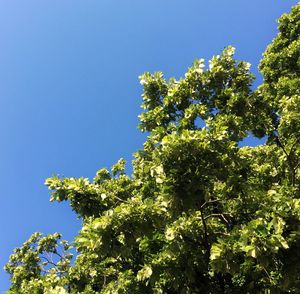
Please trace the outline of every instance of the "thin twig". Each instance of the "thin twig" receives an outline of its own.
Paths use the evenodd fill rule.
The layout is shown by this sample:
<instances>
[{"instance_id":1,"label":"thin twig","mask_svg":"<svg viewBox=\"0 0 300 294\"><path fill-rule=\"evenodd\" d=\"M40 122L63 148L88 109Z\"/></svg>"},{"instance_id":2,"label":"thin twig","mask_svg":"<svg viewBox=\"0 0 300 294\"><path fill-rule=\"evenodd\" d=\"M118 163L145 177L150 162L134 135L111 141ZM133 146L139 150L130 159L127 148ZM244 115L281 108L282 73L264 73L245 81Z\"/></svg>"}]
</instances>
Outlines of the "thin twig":
<instances>
[{"instance_id":1,"label":"thin twig","mask_svg":"<svg viewBox=\"0 0 300 294\"><path fill-rule=\"evenodd\" d=\"M51 261L47 258L43 256L40 257L44 259L48 262L48 263L54 265L55 267L58 265L56 264L52 261Z\"/></svg>"},{"instance_id":2,"label":"thin twig","mask_svg":"<svg viewBox=\"0 0 300 294\"><path fill-rule=\"evenodd\" d=\"M231 215L228 213L215 213L211 214L207 216L204 218L205 220L211 217L218 216L218 217L222 217L224 219L225 218L224 215ZM227 219L226 222L227 223L228 223Z\"/></svg>"},{"instance_id":3,"label":"thin twig","mask_svg":"<svg viewBox=\"0 0 300 294\"><path fill-rule=\"evenodd\" d=\"M217 202L222 201L219 199L214 199L216 200L212 200L204 202L201 206L201 209L205 207L205 205Z\"/></svg>"},{"instance_id":4,"label":"thin twig","mask_svg":"<svg viewBox=\"0 0 300 294\"><path fill-rule=\"evenodd\" d=\"M129 202L118 197L119 196L114 196L115 198L121 202L125 203L129 203Z\"/></svg>"}]
</instances>

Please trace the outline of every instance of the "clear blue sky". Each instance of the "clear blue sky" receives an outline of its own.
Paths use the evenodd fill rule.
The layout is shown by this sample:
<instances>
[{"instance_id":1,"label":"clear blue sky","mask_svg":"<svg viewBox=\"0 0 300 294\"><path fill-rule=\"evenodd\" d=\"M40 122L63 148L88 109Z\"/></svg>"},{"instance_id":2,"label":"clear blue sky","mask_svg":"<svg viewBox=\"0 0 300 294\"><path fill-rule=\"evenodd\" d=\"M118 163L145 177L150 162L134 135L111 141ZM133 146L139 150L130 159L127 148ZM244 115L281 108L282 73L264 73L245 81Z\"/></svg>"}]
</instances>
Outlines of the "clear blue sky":
<instances>
[{"instance_id":1,"label":"clear blue sky","mask_svg":"<svg viewBox=\"0 0 300 294\"><path fill-rule=\"evenodd\" d=\"M45 179L54 174L69 176L82 176L92 178L100 167L109 167L121 157L131 160L131 154L143 145L144 136L137 129L141 89L137 77L145 71L163 71L167 77L180 77L196 57L208 59L230 44L237 48L237 58L251 62L253 71L257 74L257 65L266 46L276 34L276 19L299 1L254 0L250 1L232 0L186 0L73 0L31 1L2 0L0 4L0 210L0 268L6 263L13 248L21 244L35 231L47 233L62 232L65 238L71 241L80 227L80 222L66 204L49 203L49 193L43 184ZM0 270L0 294L9 287L8 276ZM257 84L261 81L260 75Z\"/></svg>"}]
</instances>

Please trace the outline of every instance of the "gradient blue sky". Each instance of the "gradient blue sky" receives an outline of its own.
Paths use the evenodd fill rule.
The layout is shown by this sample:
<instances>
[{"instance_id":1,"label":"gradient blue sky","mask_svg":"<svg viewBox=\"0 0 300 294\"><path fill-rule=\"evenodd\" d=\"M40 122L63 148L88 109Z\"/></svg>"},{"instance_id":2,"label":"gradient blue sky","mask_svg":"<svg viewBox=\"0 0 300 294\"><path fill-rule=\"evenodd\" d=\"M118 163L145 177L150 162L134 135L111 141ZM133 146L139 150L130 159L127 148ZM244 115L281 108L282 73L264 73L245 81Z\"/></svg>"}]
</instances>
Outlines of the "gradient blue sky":
<instances>
[{"instance_id":1,"label":"gradient blue sky","mask_svg":"<svg viewBox=\"0 0 300 294\"><path fill-rule=\"evenodd\" d=\"M0 268L4 266L13 248L21 244L35 231L50 233L60 231L70 242L80 227L80 222L66 204L49 203L49 193L43 184L45 179L54 174L69 176L82 176L92 178L100 167L111 167L121 156L130 161L132 152L141 147L145 137L137 129L141 89L137 77L145 71L163 71L167 77L181 77L196 57L208 59L230 44L237 48L237 58L251 62L253 72L257 74L257 65L266 46L276 34L276 19L299 1L254 0L250 1L232 0L186 0L73 0L31 1L1 0L0 5L0 209ZM9 287L8 276L0 270L0 294ZM262 82L259 75L256 84ZM250 140L248 144L256 144Z\"/></svg>"}]
</instances>

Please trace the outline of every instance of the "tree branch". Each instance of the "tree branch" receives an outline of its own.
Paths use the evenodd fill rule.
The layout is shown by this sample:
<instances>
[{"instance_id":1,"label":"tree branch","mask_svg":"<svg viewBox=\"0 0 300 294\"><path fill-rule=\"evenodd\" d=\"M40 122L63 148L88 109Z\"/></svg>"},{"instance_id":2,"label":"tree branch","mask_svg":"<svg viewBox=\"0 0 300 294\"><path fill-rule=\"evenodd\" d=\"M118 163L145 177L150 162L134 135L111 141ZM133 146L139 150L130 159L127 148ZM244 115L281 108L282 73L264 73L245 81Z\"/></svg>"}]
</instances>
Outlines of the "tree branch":
<instances>
[{"instance_id":1,"label":"tree branch","mask_svg":"<svg viewBox=\"0 0 300 294\"><path fill-rule=\"evenodd\" d=\"M47 258L43 256L40 257L44 259L50 264L51 264L56 267L58 265L56 264L52 261L51 261Z\"/></svg>"},{"instance_id":2,"label":"tree branch","mask_svg":"<svg viewBox=\"0 0 300 294\"><path fill-rule=\"evenodd\" d=\"M226 219L224 215L229 215L230 217L230 214L228 213L214 213L212 214L211 214L207 216L204 218L205 220L211 217L217 216L222 218L227 224L229 223L227 219Z\"/></svg>"},{"instance_id":3,"label":"tree branch","mask_svg":"<svg viewBox=\"0 0 300 294\"><path fill-rule=\"evenodd\" d=\"M204 202L201 206L201 210L203 208L208 204L209 204L221 201L220 199L214 199L216 200L212 200Z\"/></svg>"}]
</instances>

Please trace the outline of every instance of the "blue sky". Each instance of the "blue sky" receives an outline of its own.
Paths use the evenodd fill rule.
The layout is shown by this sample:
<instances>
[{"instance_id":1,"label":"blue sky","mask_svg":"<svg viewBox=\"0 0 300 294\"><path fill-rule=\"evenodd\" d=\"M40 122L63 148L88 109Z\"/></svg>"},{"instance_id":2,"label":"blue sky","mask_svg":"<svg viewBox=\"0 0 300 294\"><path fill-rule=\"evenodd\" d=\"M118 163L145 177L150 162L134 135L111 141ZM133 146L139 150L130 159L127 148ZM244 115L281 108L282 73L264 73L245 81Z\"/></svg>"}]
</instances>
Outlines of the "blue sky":
<instances>
[{"instance_id":1,"label":"blue sky","mask_svg":"<svg viewBox=\"0 0 300 294\"><path fill-rule=\"evenodd\" d=\"M82 176L92 178L98 169L111 166L122 156L130 162L132 153L141 147L145 137L137 129L141 90L137 77L145 71L163 71L167 77L181 77L196 57L208 59L213 55L219 54L224 47L231 44L237 48L236 58L252 62L252 70L258 77L256 84L262 82L256 68L264 50L276 34L276 19L284 12L288 12L297 1L254 0L250 1L230 0L190 0L186 1L172 0L73 0L31 1L2 0L0 4L0 212L1 233L0 238L0 267L3 267L14 247L21 245L33 232L40 231L46 233L61 232L70 242L80 227L80 222L69 208L67 203L50 203L48 190L43 183L46 178L56 174L67 176ZM8 276L0 270L0 294L9 286Z\"/></svg>"}]
</instances>

